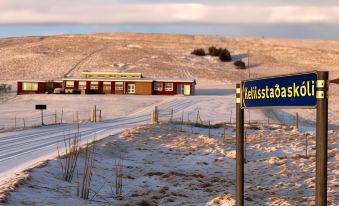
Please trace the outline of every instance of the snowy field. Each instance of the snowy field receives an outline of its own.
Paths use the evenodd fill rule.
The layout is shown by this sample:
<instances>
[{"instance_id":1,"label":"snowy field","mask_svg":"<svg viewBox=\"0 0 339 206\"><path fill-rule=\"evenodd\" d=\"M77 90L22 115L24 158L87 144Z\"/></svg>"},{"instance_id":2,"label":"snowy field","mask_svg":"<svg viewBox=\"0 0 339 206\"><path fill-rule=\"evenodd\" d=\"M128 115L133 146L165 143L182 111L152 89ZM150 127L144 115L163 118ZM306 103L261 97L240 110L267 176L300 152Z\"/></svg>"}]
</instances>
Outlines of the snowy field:
<instances>
[{"instance_id":1,"label":"snowy field","mask_svg":"<svg viewBox=\"0 0 339 206\"><path fill-rule=\"evenodd\" d=\"M8 196L8 203L12 205L48 205L57 203L59 205L207 205L212 206L225 205L234 205L235 179L235 156L234 125L226 128L212 129L210 138L207 129L169 124L140 126L106 138L95 143L96 152L94 163L93 177L88 201L77 197L77 190L83 171L84 153L80 154L77 175L71 183L63 182L60 164L60 160L53 160L46 163L40 168L36 168L23 174L25 180L17 184L21 186ZM306 158L305 133L300 132L293 127L276 125L262 126L246 127L247 137L247 151L245 169L245 205L314 205L315 142L314 133L310 133L308 137L308 153ZM338 170L338 141L339 133L335 131L329 131L329 145L328 206L339 205ZM122 196L115 195L116 175L115 163L123 161Z\"/></svg>"},{"instance_id":2,"label":"snowy field","mask_svg":"<svg viewBox=\"0 0 339 206\"><path fill-rule=\"evenodd\" d=\"M234 84L216 82L200 79L196 89L196 95L187 97L183 96L85 95L21 95L0 105L0 172L0 195L2 199L7 191L24 178L31 175L26 170L40 165L43 161L57 158L57 145L62 152L64 138L77 132L78 128L77 120L79 119L79 130L82 136L82 143L96 139L100 144L113 139L122 138L117 135L127 129L150 123L150 114L157 105L160 113L160 121L165 124L171 119L178 122L201 123L206 124L226 123L234 126L235 120L235 95ZM294 137L296 141L304 142L304 136L301 132L307 132L314 136L315 110L245 110L245 123L257 123L261 126L274 123L281 123L295 125L295 113L299 113L300 132L289 127L278 129L274 135L270 134L271 129L264 128L258 133L250 134L256 131L249 131L249 139L253 138L253 142L259 136L266 140L248 145L258 152L252 154L251 149L247 152L252 157L257 157L263 160L255 161L250 159L245 169L258 177L248 180L253 186L247 189L249 196L248 203L253 205L264 204L260 201L272 182L276 188L271 200L266 200L276 204L295 205L298 201L298 194L290 193L279 193L280 188L293 187L300 190L306 202L312 204L312 188L304 189L306 183L301 183L304 179L296 177L301 184L286 186L284 182L288 182L290 177L281 178L280 186L275 184L275 175L278 174L283 177L280 171L290 172L292 176L294 170L298 169L309 178L313 177L314 163L314 147L309 147L311 156L307 159L301 157L303 147L303 143L299 144L288 140L289 136ZM201 194L201 198L194 198L193 205L210 202L214 196L213 202L232 202L234 193L234 167L229 165L234 164L234 131L232 128L227 130L229 137L229 144L219 148L218 152L226 158L222 167L217 165L215 169L228 178L229 183L226 190L225 182L212 193L208 192ZM338 108L336 102L338 98L335 92L337 85L331 85L330 92L329 113L329 127L333 132L330 141L332 168L330 176L333 187L328 191L332 194L338 187L338 158L337 154L338 146L338 138L337 134L339 121L337 117ZM45 122L48 126L40 127L40 111L34 111L34 104L47 104L48 108L45 112ZM89 123L90 110L95 106L102 112L102 122ZM155 145L151 155L159 157L159 143L150 138L146 144ZM52 173L56 179L49 180L52 188L58 183L58 169L54 168ZM186 165L179 164L177 166L180 178L187 177L179 172L185 172ZM184 197L172 197L175 201L169 204L176 205L183 201L189 201ZM196 134L189 138L195 138L202 134L208 135L207 130L195 129ZM52 160L42 171L47 171L56 166L57 160ZM31 204L19 202L24 199L11 198L12 205ZM208 140L204 137L199 144L207 143L205 148L217 149L208 144ZM277 173L261 173L260 167L271 169ZM79 206L81 201L73 196L64 201L75 201ZM202 158L201 156L192 157L192 164ZM142 200L141 198L127 199L135 203ZM263 182L259 177L268 178L271 183ZM54 197L62 194L51 194L51 199L45 199L52 202ZM112 199L105 192L104 197L111 203ZM166 132L161 135L170 134L174 131L165 128ZM166 200L157 200L157 203L167 205ZM219 137L222 131L214 131L215 137ZM275 146L276 143L282 144L287 142L291 145ZM180 133L174 133L173 138L180 138ZM128 143L138 144L138 140L134 139ZM331 202L337 204L338 200L332 197ZM285 200L277 198L280 194L285 196ZM106 204L101 202L90 202L90 204ZM310 179L307 184L313 184L315 180ZM272 137L274 141L270 144L268 137ZM104 149L102 154L98 152L98 157L105 154ZM144 183L140 182L135 184L139 187ZM195 169L204 170L204 166ZM207 156L214 154L213 150L210 155L205 151ZM69 185L64 185L66 192ZM161 127L157 132L165 130ZM155 158L154 162L162 160ZM230 166L226 171L225 165ZM24 121L26 128L22 128ZM43 189L46 185L36 189ZM157 167L156 163L151 167ZM144 168L146 172L150 168ZM186 194L189 198L192 194ZM135 146L131 145L133 151ZM100 184L100 180L96 184Z\"/></svg>"}]
</instances>

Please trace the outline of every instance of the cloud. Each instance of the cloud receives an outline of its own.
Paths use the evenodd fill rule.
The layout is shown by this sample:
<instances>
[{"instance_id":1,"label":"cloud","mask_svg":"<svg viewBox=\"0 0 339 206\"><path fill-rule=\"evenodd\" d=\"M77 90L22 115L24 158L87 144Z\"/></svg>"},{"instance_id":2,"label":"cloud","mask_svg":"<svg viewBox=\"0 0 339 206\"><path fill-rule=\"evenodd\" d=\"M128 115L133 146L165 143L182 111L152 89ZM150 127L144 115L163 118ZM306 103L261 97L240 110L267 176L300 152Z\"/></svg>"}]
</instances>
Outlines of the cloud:
<instances>
[{"instance_id":1,"label":"cloud","mask_svg":"<svg viewBox=\"0 0 339 206\"><path fill-rule=\"evenodd\" d=\"M0 4L0 23L43 23L47 22L82 23L181 23L185 22L208 23L266 23L270 24L277 23L337 23L339 19L339 5L328 6L296 5L289 6L281 5L273 5L265 4L266 1L261 1L261 4L257 5L255 3L243 0L238 4L234 3L230 4L216 4L222 1L213 0L214 4L207 1L197 1L201 3L189 3L189 1L184 1L187 3L171 3L167 1L162 1L159 3L153 3L150 1L129 1L93 0L74 1L58 0L44 0L46 1L32 0L21 1L15 0L3 0Z\"/></svg>"}]
</instances>

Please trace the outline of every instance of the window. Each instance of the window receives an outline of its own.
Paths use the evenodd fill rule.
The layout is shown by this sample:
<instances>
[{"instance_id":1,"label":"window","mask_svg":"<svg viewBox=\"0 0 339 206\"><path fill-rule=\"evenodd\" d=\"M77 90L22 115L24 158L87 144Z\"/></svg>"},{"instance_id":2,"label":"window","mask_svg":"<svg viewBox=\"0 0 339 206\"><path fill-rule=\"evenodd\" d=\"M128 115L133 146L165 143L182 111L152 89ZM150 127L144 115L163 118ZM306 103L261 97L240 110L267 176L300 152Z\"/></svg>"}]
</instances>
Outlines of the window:
<instances>
[{"instance_id":1,"label":"window","mask_svg":"<svg viewBox=\"0 0 339 206\"><path fill-rule=\"evenodd\" d=\"M155 82L154 85L154 90L157 91L163 91L163 86L162 82Z\"/></svg>"},{"instance_id":2,"label":"window","mask_svg":"<svg viewBox=\"0 0 339 206\"><path fill-rule=\"evenodd\" d=\"M103 82L103 90L111 90L111 82Z\"/></svg>"},{"instance_id":3,"label":"window","mask_svg":"<svg viewBox=\"0 0 339 206\"><path fill-rule=\"evenodd\" d=\"M135 93L135 84L128 84L127 87L127 93Z\"/></svg>"},{"instance_id":4,"label":"window","mask_svg":"<svg viewBox=\"0 0 339 206\"><path fill-rule=\"evenodd\" d=\"M79 89L81 90L85 90L86 88L86 81L80 81L79 84Z\"/></svg>"},{"instance_id":5,"label":"window","mask_svg":"<svg viewBox=\"0 0 339 206\"><path fill-rule=\"evenodd\" d=\"M38 83L34 82L24 82L23 85L23 90L26 91L37 91L38 89Z\"/></svg>"},{"instance_id":6,"label":"window","mask_svg":"<svg viewBox=\"0 0 339 206\"><path fill-rule=\"evenodd\" d=\"M99 89L98 88L98 82L91 82L90 85L90 89L95 90Z\"/></svg>"},{"instance_id":7,"label":"window","mask_svg":"<svg viewBox=\"0 0 339 206\"><path fill-rule=\"evenodd\" d=\"M173 91L173 83L165 83L165 91Z\"/></svg>"},{"instance_id":8,"label":"window","mask_svg":"<svg viewBox=\"0 0 339 206\"><path fill-rule=\"evenodd\" d=\"M66 88L74 88L74 81L66 81Z\"/></svg>"},{"instance_id":9,"label":"window","mask_svg":"<svg viewBox=\"0 0 339 206\"><path fill-rule=\"evenodd\" d=\"M123 90L124 88L124 83L122 82L115 82L115 90Z\"/></svg>"}]
</instances>

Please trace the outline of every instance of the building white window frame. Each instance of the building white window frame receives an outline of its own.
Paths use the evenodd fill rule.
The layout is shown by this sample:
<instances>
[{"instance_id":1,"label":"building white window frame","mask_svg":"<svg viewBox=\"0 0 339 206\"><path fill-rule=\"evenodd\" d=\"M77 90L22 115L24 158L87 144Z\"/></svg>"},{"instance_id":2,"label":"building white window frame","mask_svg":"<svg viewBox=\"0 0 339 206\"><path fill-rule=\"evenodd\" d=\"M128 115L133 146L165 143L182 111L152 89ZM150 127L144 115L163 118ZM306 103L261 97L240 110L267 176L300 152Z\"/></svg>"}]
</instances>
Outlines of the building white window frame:
<instances>
[{"instance_id":1,"label":"building white window frame","mask_svg":"<svg viewBox=\"0 0 339 206\"><path fill-rule=\"evenodd\" d=\"M103 82L103 90L111 90L111 82L110 81L107 81Z\"/></svg>"},{"instance_id":2,"label":"building white window frame","mask_svg":"<svg viewBox=\"0 0 339 206\"><path fill-rule=\"evenodd\" d=\"M66 88L74 88L74 81L66 81Z\"/></svg>"},{"instance_id":3,"label":"building white window frame","mask_svg":"<svg viewBox=\"0 0 339 206\"><path fill-rule=\"evenodd\" d=\"M115 82L115 90L124 90L124 82Z\"/></svg>"},{"instance_id":4,"label":"building white window frame","mask_svg":"<svg viewBox=\"0 0 339 206\"><path fill-rule=\"evenodd\" d=\"M85 90L87 87L87 82L85 81L79 81L78 89L83 90Z\"/></svg>"},{"instance_id":5,"label":"building white window frame","mask_svg":"<svg viewBox=\"0 0 339 206\"><path fill-rule=\"evenodd\" d=\"M166 82L165 85L165 91L173 91L173 82Z\"/></svg>"},{"instance_id":6,"label":"building white window frame","mask_svg":"<svg viewBox=\"0 0 339 206\"><path fill-rule=\"evenodd\" d=\"M155 82L154 85L154 91L163 91L163 83L161 82Z\"/></svg>"},{"instance_id":7,"label":"building white window frame","mask_svg":"<svg viewBox=\"0 0 339 206\"><path fill-rule=\"evenodd\" d=\"M90 84L90 89L93 90L98 90L99 86L99 82L97 81L91 81Z\"/></svg>"},{"instance_id":8,"label":"building white window frame","mask_svg":"<svg viewBox=\"0 0 339 206\"><path fill-rule=\"evenodd\" d=\"M135 84L127 84L127 93L130 94L135 94ZM132 86L134 87L129 87Z\"/></svg>"},{"instance_id":9,"label":"building white window frame","mask_svg":"<svg viewBox=\"0 0 339 206\"><path fill-rule=\"evenodd\" d=\"M23 82L22 87L23 91L38 91L38 82Z\"/></svg>"}]
</instances>

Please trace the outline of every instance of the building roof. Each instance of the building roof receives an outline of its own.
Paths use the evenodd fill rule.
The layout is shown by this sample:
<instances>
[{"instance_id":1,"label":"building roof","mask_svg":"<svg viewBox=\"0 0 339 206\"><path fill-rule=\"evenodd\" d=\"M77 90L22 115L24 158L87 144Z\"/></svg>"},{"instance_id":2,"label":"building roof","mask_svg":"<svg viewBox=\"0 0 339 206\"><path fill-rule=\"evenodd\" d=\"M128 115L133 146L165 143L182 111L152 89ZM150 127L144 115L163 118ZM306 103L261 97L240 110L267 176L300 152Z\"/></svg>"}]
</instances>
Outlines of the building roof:
<instances>
[{"instance_id":1,"label":"building roof","mask_svg":"<svg viewBox=\"0 0 339 206\"><path fill-rule=\"evenodd\" d=\"M153 82L154 80L150 78L139 78L141 79L135 78L64 78L61 80L66 81L98 81L117 81L126 82L130 81L139 82Z\"/></svg>"},{"instance_id":2,"label":"building roof","mask_svg":"<svg viewBox=\"0 0 339 206\"><path fill-rule=\"evenodd\" d=\"M143 77L142 73L126 73L108 72L100 72L88 71L84 71L82 72L81 73L81 77L84 78L143 78Z\"/></svg>"},{"instance_id":3,"label":"building roof","mask_svg":"<svg viewBox=\"0 0 339 206\"><path fill-rule=\"evenodd\" d=\"M54 80L40 79L36 79L32 80L28 79L26 80L19 80L16 82L52 82L61 83L64 81L60 79L58 80Z\"/></svg>"},{"instance_id":4,"label":"building roof","mask_svg":"<svg viewBox=\"0 0 339 206\"><path fill-rule=\"evenodd\" d=\"M144 77L140 79L134 78L63 78L62 80L68 81L66 80L73 81L113 81L130 82L128 81L135 82L174 82L180 82L195 83L195 80L193 79L169 79L161 78L157 79L157 78Z\"/></svg>"}]
</instances>

